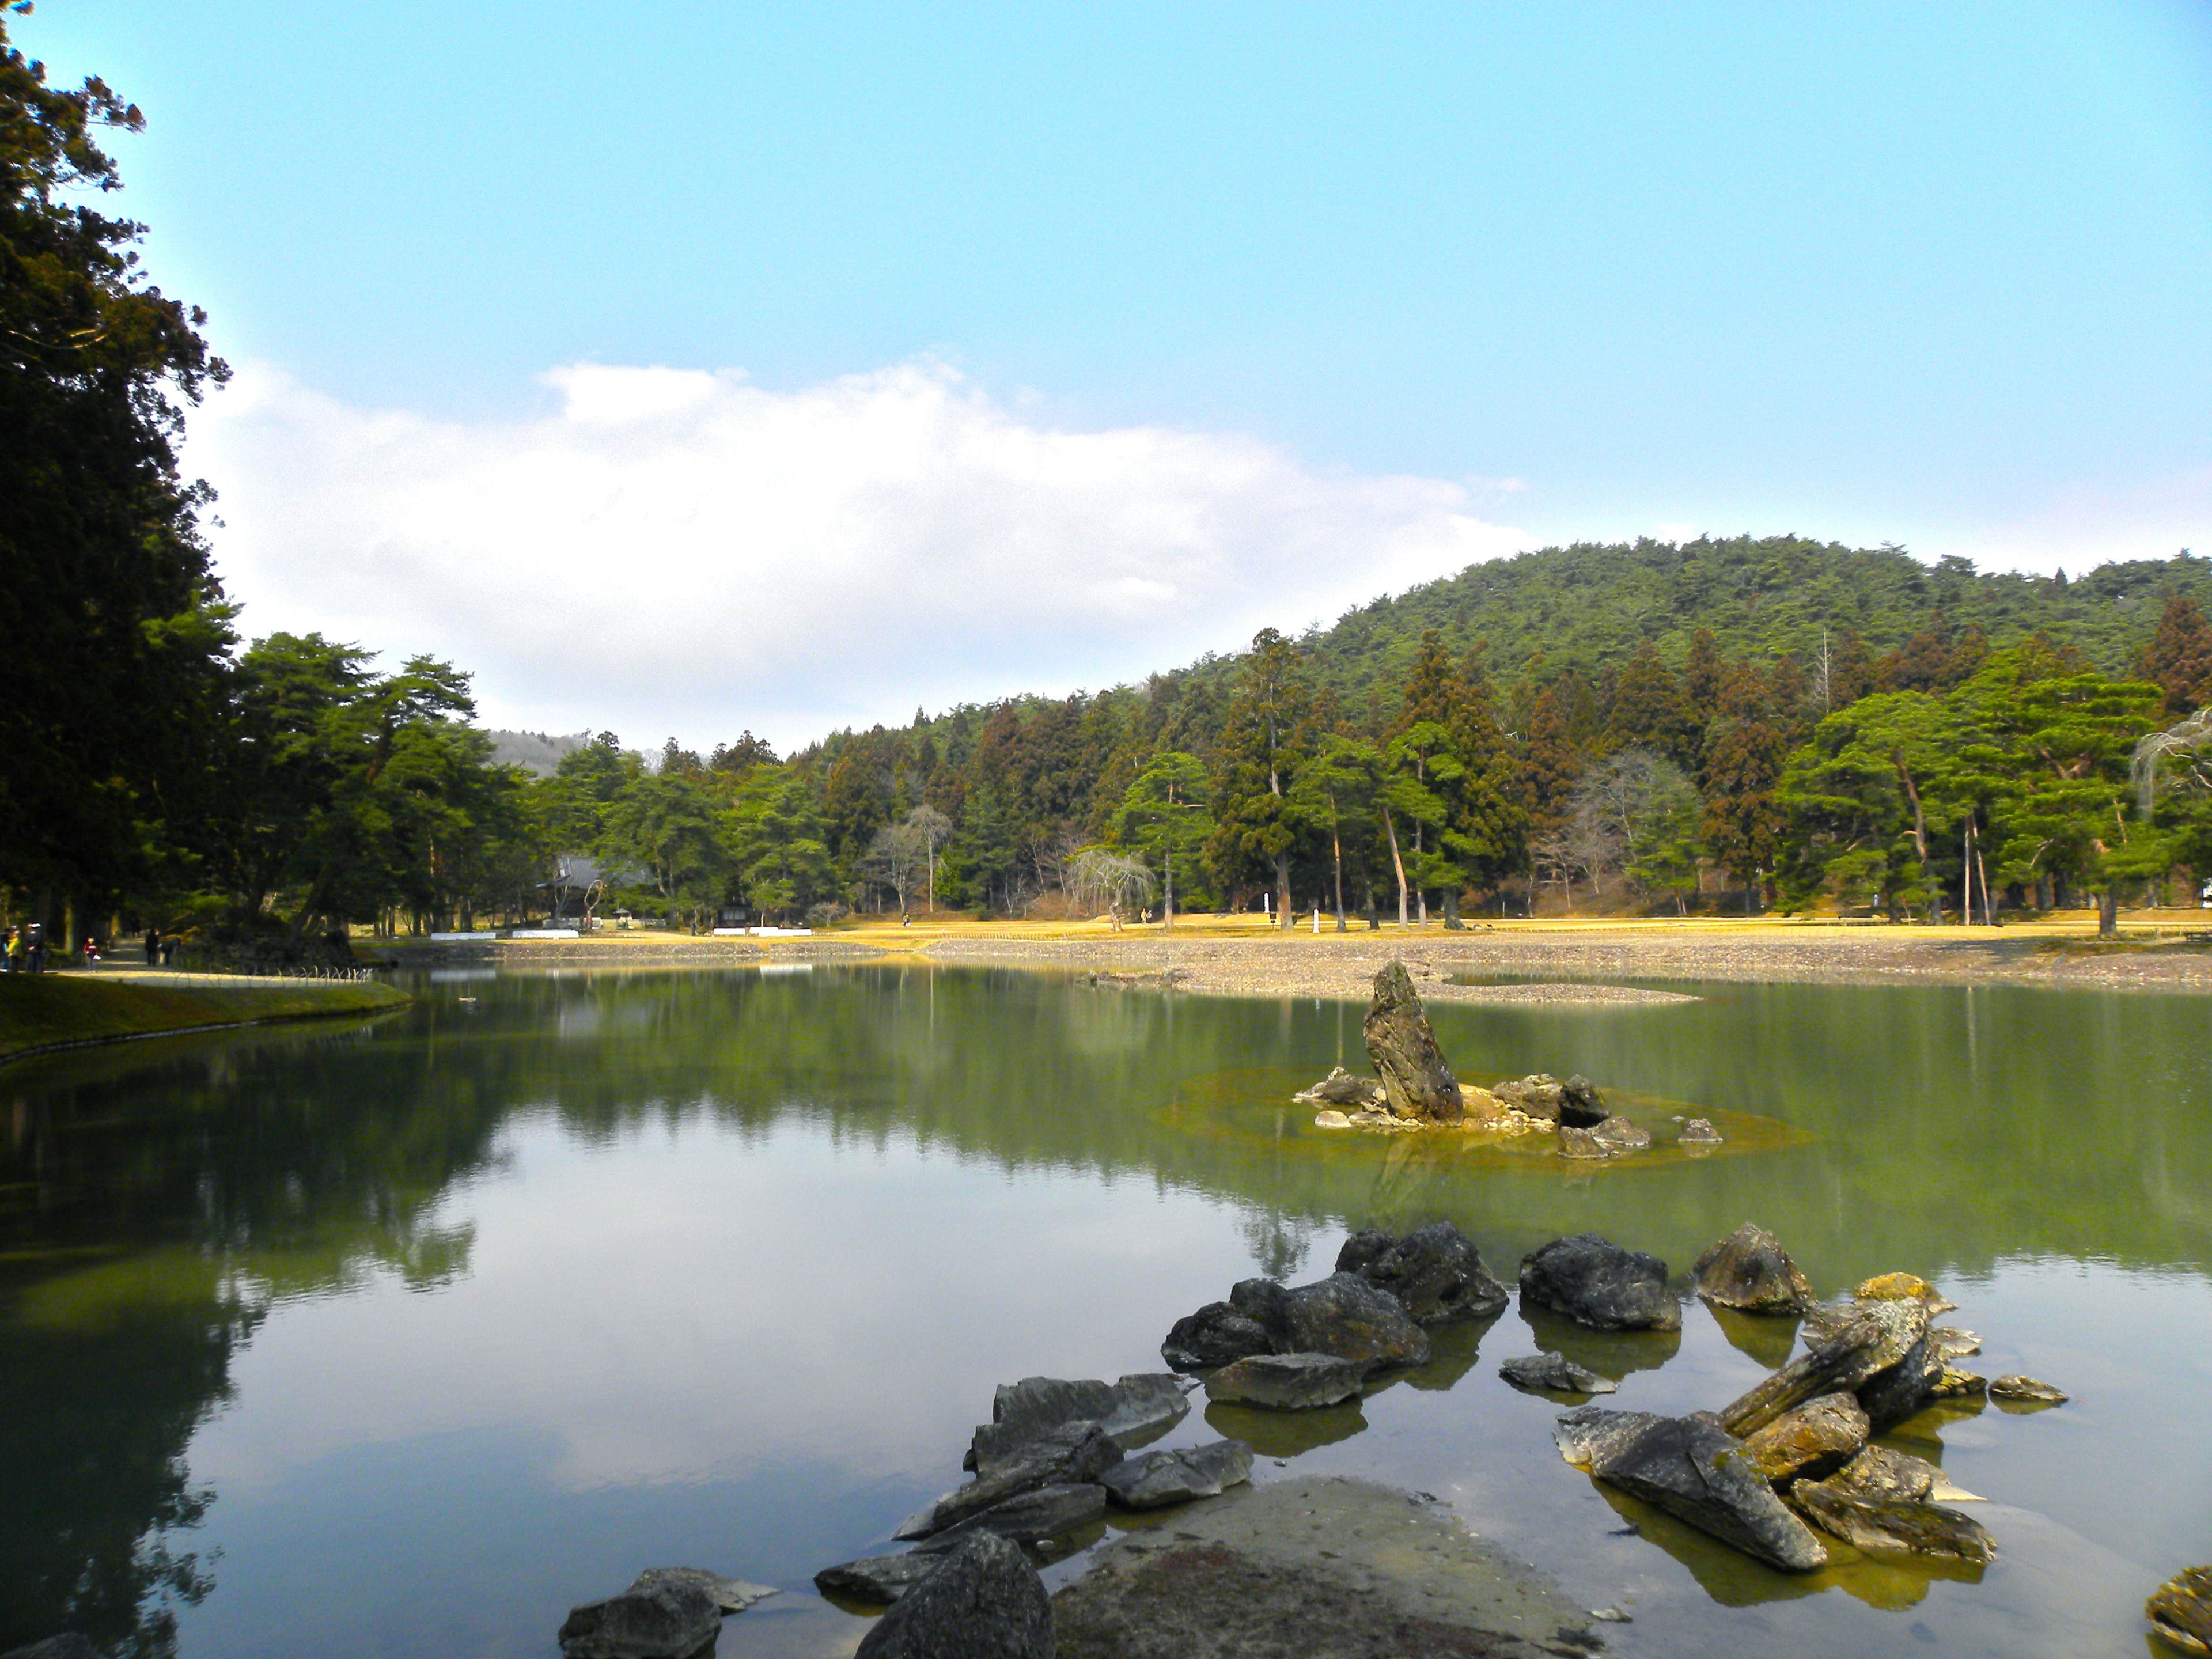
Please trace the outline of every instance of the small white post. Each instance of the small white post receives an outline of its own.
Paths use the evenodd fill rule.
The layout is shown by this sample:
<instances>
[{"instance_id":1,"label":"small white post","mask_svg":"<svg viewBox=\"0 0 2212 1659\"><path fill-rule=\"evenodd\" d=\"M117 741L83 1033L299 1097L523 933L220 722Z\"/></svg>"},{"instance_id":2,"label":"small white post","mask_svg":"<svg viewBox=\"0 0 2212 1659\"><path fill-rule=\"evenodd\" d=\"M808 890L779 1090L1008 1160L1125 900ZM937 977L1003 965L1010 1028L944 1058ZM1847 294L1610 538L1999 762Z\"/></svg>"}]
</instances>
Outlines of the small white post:
<instances>
[{"instance_id":1,"label":"small white post","mask_svg":"<svg viewBox=\"0 0 2212 1659\"><path fill-rule=\"evenodd\" d=\"M1321 930L1320 924L1320 912L1317 904L1313 910L1312 931L1317 936Z\"/></svg>"}]
</instances>

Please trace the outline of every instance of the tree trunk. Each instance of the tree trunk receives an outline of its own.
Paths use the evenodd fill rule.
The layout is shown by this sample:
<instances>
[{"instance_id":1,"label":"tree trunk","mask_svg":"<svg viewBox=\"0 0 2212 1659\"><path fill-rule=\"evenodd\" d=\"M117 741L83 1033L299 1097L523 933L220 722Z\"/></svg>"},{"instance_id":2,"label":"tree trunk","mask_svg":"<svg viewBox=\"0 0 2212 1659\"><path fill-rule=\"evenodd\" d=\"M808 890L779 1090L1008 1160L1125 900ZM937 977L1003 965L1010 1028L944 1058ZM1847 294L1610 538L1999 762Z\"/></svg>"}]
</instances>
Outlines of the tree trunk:
<instances>
[{"instance_id":1,"label":"tree trunk","mask_svg":"<svg viewBox=\"0 0 2212 1659\"><path fill-rule=\"evenodd\" d=\"M1332 818L1332 842L1336 931L1341 933L1347 931L1343 896L1340 839L1337 825Z\"/></svg>"},{"instance_id":2,"label":"tree trunk","mask_svg":"<svg viewBox=\"0 0 2212 1659\"><path fill-rule=\"evenodd\" d=\"M1291 903L1288 870L1287 851L1277 854L1275 860L1277 925L1286 931L1295 927L1295 918Z\"/></svg>"},{"instance_id":3,"label":"tree trunk","mask_svg":"<svg viewBox=\"0 0 2212 1659\"><path fill-rule=\"evenodd\" d=\"M1942 920L1942 908L1940 891L1930 879L1925 820L1921 799L1916 786L1904 762L1901 751L1893 751L1893 763L1913 808L1915 847L1923 888L1928 893L1931 923L1940 925Z\"/></svg>"},{"instance_id":4,"label":"tree trunk","mask_svg":"<svg viewBox=\"0 0 2212 1659\"><path fill-rule=\"evenodd\" d=\"M1174 921L1172 851L1164 851L1164 927L1171 931Z\"/></svg>"},{"instance_id":5,"label":"tree trunk","mask_svg":"<svg viewBox=\"0 0 2212 1659\"><path fill-rule=\"evenodd\" d=\"M1401 928L1408 927L1408 899L1407 878L1392 817L1386 805L1383 815L1397 881L1399 923Z\"/></svg>"},{"instance_id":6,"label":"tree trunk","mask_svg":"<svg viewBox=\"0 0 2212 1659\"><path fill-rule=\"evenodd\" d=\"M2098 894L2099 933L2100 938L2117 937L2118 892L2117 884L2110 884Z\"/></svg>"}]
</instances>

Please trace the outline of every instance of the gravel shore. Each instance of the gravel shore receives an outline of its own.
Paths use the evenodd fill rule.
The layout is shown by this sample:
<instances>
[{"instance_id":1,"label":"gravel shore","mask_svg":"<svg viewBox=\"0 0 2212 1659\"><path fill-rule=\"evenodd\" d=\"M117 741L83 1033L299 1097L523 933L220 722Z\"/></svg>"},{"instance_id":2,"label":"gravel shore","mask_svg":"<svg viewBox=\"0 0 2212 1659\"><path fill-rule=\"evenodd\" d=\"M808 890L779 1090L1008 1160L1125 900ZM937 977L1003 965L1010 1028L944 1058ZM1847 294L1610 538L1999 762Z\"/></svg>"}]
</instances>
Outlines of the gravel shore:
<instances>
[{"instance_id":1,"label":"gravel shore","mask_svg":"<svg viewBox=\"0 0 2212 1659\"><path fill-rule=\"evenodd\" d=\"M1170 937L1158 930L1068 940L941 939L927 951L934 959L1153 975L1178 971L1177 989L1194 994L1243 996L1293 995L1366 1000L1375 972L1392 958L1403 958L1421 981L1423 997L1482 1002L1662 1003L1682 999L1636 981L1694 981L1901 984L2002 982L2087 989L2212 993L2212 951L2185 944L2117 948L2034 938L2008 939L1982 933L1955 939L1874 928L1676 929L1545 931L1506 927L1482 932L1399 935L1393 930L1253 938ZM1454 986L1445 981L1456 975L1504 977L1540 983Z\"/></svg>"}]
</instances>

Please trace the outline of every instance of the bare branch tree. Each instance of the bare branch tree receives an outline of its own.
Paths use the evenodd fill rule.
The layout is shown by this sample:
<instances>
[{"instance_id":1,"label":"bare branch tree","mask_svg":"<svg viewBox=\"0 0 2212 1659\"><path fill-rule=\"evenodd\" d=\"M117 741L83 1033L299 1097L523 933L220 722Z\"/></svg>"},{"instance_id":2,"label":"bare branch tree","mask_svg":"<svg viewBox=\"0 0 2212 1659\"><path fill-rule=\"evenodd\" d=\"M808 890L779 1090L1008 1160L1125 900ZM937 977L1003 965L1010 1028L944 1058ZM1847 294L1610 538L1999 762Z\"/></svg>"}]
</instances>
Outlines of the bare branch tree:
<instances>
[{"instance_id":1,"label":"bare branch tree","mask_svg":"<svg viewBox=\"0 0 2212 1659\"><path fill-rule=\"evenodd\" d=\"M1084 848L1067 861L1066 879L1070 892L1079 904L1103 899L1108 904L1110 923L1117 931L1121 924L1121 909L1150 898L1155 885L1152 872L1139 859L1095 846Z\"/></svg>"}]
</instances>

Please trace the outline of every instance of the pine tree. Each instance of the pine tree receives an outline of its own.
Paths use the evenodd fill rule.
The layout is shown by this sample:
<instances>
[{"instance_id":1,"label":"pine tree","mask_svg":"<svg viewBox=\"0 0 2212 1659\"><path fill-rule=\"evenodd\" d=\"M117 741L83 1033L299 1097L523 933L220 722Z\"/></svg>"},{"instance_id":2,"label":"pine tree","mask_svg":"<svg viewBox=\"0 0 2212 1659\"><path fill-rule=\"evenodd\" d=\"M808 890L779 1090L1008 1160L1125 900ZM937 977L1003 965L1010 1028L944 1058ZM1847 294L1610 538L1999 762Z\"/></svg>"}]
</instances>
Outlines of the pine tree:
<instances>
[{"instance_id":1,"label":"pine tree","mask_svg":"<svg viewBox=\"0 0 2212 1659\"><path fill-rule=\"evenodd\" d=\"M1649 641L1642 642L1622 669L1616 682L1606 729L1608 747L1646 749L1662 753L1686 768L1696 764L1698 732L1675 675L1661 659Z\"/></svg>"},{"instance_id":2,"label":"pine tree","mask_svg":"<svg viewBox=\"0 0 2212 1659\"><path fill-rule=\"evenodd\" d=\"M1311 738L1311 694L1296 649L1278 630L1261 630L1240 666L1237 692L1229 710L1216 771L1217 827L1206 847L1207 861L1229 882L1258 867L1273 875L1279 927L1292 926L1289 857L1303 825L1288 797Z\"/></svg>"},{"instance_id":3,"label":"pine tree","mask_svg":"<svg viewBox=\"0 0 2212 1659\"><path fill-rule=\"evenodd\" d=\"M1687 653L1682 681L1683 697L1690 719L1701 729L1715 717L1722 696L1725 672L1712 630L1701 627L1693 635Z\"/></svg>"},{"instance_id":4,"label":"pine tree","mask_svg":"<svg viewBox=\"0 0 2212 1659\"><path fill-rule=\"evenodd\" d=\"M2169 595L2155 634L2142 653L2137 669L2140 678L2158 684L2164 695L2164 714L2169 717L2182 717L2212 702L2212 622L2206 621L2195 600L2177 592Z\"/></svg>"},{"instance_id":5,"label":"pine tree","mask_svg":"<svg viewBox=\"0 0 2212 1659\"><path fill-rule=\"evenodd\" d=\"M1709 728L1702 781L1706 805L1701 830L1717 859L1735 875L1745 890L1749 908L1761 878L1771 868L1788 826L1788 816L1774 793L1791 746L1789 733L1778 717L1765 682L1752 665L1738 662L1728 671L1717 702L1716 718Z\"/></svg>"}]
</instances>

